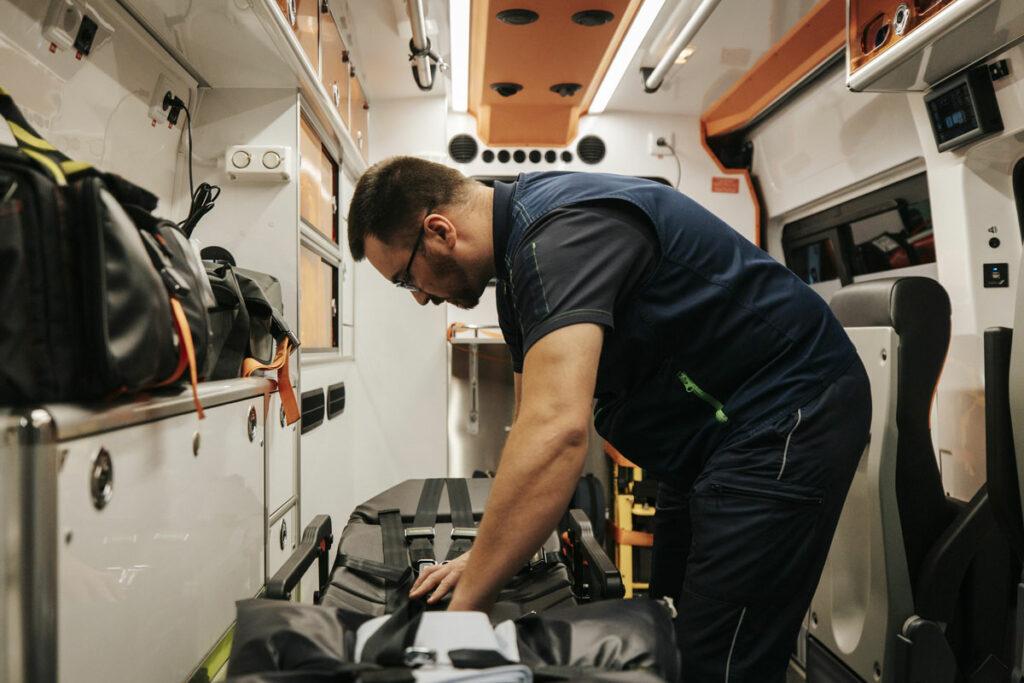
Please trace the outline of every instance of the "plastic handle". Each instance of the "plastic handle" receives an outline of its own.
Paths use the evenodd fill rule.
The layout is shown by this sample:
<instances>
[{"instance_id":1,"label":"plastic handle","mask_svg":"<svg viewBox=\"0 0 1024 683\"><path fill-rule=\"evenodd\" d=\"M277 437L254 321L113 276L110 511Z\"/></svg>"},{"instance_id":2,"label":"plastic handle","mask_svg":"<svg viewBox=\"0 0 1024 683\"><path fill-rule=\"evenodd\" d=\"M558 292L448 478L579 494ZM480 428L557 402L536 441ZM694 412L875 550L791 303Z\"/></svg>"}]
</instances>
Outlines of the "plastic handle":
<instances>
[{"instance_id":1,"label":"plastic handle","mask_svg":"<svg viewBox=\"0 0 1024 683\"><path fill-rule=\"evenodd\" d=\"M304 530L301 541L296 549L268 582L266 594L269 599L289 600L293 589L299 583L314 560L318 560L319 578L319 587L321 594L329 581L330 568L329 561L329 551L333 543L331 519L329 515L317 515Z\"/></svg>"}]
</instances>

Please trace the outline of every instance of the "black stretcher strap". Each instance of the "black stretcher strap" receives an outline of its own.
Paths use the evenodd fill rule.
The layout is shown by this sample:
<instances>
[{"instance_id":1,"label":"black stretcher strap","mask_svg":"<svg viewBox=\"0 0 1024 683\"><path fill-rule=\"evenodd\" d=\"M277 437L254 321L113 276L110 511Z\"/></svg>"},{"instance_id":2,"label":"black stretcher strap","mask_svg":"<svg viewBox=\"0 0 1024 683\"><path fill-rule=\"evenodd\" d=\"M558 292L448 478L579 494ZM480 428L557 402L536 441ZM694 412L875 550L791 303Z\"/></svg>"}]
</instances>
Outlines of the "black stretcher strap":
<instances>
[{"instance_id":1,"label":"black stretcher strap","mask_svg":"<svg viewBox=\"0 0 1024 683\"><path fill-rule=\"evenodd\" d=\"M367 640L362 650L360 661L366 663L372 663L386 667L405 667L405 650L413 645L426 605L422 600L408 601L391 615Z\"/></svg>"},{"instance_id":2,"label":"black stretcher strap","mask_svg":"<svg viewBox=\"0 0 1024 683\"><path fill-rule=\"evenodd\" d=\"M392 566L372 560L356 557L340 552L337 557L337 564L358 573L380 579L397 585L401 585L409 581L411 577L411 569L407 566Z\"/></svg>"},{"instance_id":3,"label":"black stretcher strap","mask_svg":"<svg viewBox=\"0 0 1024 683\"><path fill-rule=\"evenodd\" d=\"M408 567L408 556L406 550L400 509L390 509L379 512L379 520L381 528L384 564L390 567L404 568ZM402 596L402 591L398 590L394 582L385 580L385 604L388 611L393 611L399 603Z\"/></svg>"},{"instance_id":4,"label":"black stretcher strap","mask_svg":"<svg viewBox=\"0 0 1024 683\"><path fill-rule=\"evenodd\" d=\"M468 485L465 479L457 478L450 478L446 480L451 513L452 527L452 542L445 561L452 561L469 550L476 535L476 527L474 519Z\"/></svg>"},{"instance_id":5,"label":"black stretcher strap","mask_svg":"<svg viewBox=\"0 0 1024 683\"><path fill-rule=\"evenodd\" d=\"M428 479L423 483L414 519L413 525L405 530L404 535L405 539L410 541L409 548L409 560L414 570L418 572L422 564L433 564L435 560L433 548L433 541L437 516L444 479Z\"/></svg>"}]
</instances>

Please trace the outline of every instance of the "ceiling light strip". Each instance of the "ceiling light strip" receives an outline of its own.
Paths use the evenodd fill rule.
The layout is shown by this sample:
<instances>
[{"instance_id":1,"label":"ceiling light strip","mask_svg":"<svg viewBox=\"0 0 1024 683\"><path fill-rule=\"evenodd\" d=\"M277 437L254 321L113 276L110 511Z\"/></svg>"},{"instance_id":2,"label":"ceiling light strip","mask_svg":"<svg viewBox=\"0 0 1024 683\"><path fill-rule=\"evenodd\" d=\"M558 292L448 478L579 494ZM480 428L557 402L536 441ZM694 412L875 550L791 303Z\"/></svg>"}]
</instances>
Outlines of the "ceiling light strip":
<instances>
[{"instance_id":1,"label":"ceiling light strip","mask_svg":"<svg viewBox=\"0 0 1024 683\"><path fill-rule=\"evenodd\" d=\"M451 99L451 107L454 112L464 113L468 111L470 22L471 0L450 0L449 11L451 62L451 87L450 91Z\"/></svg>"},{"instance_id":2,"label":"ceiling light strip","mask_svg":"<svg viewBox=\"0 0 1024 683\"><path fill-rule=\"evenodd\" d=\"M604 111L657 16L664 5L664 0L645 0L636 15L601 83L588 111L591 114L598 114Z\"/></svg>"}]
</instances>

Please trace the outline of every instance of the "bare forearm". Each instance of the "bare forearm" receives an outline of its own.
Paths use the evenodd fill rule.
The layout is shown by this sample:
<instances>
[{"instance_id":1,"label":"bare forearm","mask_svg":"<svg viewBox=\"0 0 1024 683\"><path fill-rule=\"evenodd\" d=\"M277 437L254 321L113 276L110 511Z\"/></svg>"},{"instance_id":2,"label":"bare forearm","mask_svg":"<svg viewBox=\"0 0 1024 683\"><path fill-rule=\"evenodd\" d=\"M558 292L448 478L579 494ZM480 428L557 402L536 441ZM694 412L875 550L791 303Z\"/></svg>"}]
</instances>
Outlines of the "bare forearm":
<instances>
[{"instance_id":1,"label":"bare forearm","mask_svg":"<svg viewBox=\"0 0 1024 683\"><path fill-rule=\"evenodd\" d=\"M583 466L586 450L586 433L579 430L568 430L548 420L533 419L523 414L516 422L508 439L467 569L456 590L450 608L456 610L488 610L501 588L542 544L555 527L571 496Z\"/></svg>"}]
</instances>

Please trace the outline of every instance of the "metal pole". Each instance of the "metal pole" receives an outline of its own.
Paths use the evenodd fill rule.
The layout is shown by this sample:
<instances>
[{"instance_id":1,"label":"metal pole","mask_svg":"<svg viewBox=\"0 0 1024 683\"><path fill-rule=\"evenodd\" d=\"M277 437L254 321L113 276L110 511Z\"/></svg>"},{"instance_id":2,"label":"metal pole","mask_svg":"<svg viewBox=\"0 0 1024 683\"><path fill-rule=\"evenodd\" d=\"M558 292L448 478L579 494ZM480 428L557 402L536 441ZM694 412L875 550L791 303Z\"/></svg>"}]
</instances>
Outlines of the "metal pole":
<instances>
[{"instance_id":1,"label":"metal pole","mask_svg":"<svg viewBox=\"0 0 1024 683\"><path fill-rule=\"evenodd\" d=\"M696 35L719 4L721 0L702 0L700 4L675 39L664 56L644 80L644 87L647 92L655 92L660 88L668 71L685 48L692 42Z\"/></svg>"},{"instance_id":2,"label":"metal pole","mask_svg":"<svg viewBox=\"0 0 1024 683\"><path fill-rule=\"evenodd\" d=\"M427 35L425 15L422 0L406 0L407 13L409 17L412 31L412 45L415 51L421 51L429 49L429 42ZM429 90L433 84L433 77L429 55L425 54L420 54L412 58L418 71L418 79L420 87L425 90Z\"/></svg>"}]
</instances>

